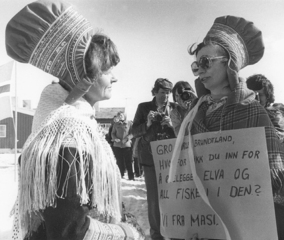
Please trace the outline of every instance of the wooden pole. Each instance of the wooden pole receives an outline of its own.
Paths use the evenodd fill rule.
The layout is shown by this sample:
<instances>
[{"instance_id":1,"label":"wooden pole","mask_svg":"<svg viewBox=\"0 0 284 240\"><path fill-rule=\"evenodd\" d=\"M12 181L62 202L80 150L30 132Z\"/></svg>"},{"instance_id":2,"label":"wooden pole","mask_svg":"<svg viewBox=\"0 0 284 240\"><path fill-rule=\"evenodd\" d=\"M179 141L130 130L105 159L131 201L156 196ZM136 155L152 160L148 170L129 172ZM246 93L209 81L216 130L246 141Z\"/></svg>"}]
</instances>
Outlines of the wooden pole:
<instances>
[{"instance_id":1,"label":"wooden pole","mask_svg":"<svg viewBox=\"0 0 284 240\"><path fill-rule=\"evenodd\" d=\"M15 135L15 139L14 143L15 147L14 150L15 148L15 160L14 165L15 163L15 167L14 178L16 182L17 180L17 165L18 167L17 162L17 141L18 143L17 138L17 107L18 103L17 92L17 65L15 61L14 67L15 71L14 70L15 86L15 114L14 121Z\"/></svg>"}]
</instances>

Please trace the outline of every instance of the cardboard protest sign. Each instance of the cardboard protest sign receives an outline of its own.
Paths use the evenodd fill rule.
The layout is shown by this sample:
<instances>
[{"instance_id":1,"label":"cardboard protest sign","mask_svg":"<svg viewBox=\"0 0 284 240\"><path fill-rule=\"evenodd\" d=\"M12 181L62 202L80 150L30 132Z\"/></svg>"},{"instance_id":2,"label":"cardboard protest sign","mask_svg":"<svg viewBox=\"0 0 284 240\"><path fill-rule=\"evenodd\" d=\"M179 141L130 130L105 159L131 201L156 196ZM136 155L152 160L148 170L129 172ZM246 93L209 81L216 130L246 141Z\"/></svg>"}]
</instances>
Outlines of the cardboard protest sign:
<instances>
[{"instance_id":1,"label":"cardboard protest sign","mask_svg":"<svg viewBox=\"0 0 284 240\"><path fill-rule=\"evenodd\" d=\"M278 239L277 235L269 166L264 128L245 129L204 133L193 136L194 159L189 159L188 155L189 143L189 138L185 137L181 147L180 155L178 159L177 170L173 182L168 183L171 156L174 148L175 139L164 140L151 143L157 177L161 217L161 232L165 237L176 238L186 238L197 232L200 238L228 239L227 230L231 239L237 240L258 239ZM194 181L191 164L194 164L196 172L202 186L199 185L198 181ZM205 202L200 193L201 188L204 188L209 205Z\"/></svg>"}]
</instances>

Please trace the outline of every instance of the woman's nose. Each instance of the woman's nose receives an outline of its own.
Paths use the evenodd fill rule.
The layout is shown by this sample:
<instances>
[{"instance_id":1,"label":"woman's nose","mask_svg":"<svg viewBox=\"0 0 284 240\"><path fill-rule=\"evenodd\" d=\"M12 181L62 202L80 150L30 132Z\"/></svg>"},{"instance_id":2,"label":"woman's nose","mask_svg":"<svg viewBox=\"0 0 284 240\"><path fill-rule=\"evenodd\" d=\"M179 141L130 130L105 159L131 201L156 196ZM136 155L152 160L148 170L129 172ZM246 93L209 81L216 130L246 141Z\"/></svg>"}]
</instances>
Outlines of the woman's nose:
<instances>
[{"instance_id":1,"label":"woman's nose","mask_svg":"<svg viewBox=\"0 0 284 240\"><path fill-rule=\"evenodd\" d=\"M200 75L200 74L205 72L205 69L200 66L199 65L198 71L198 75Z\"/></svg>"},{"instance_id":2,"label":"woman's nose","mask_svg":"<svg viewBox=\"0 0 284 240\"><path fill-rule=\"evenodd\" d=\"M112 78L111 76L111 82L114 83L118 81L118 80L112 72L111 74Z\"/></svg>"}]
</instances>

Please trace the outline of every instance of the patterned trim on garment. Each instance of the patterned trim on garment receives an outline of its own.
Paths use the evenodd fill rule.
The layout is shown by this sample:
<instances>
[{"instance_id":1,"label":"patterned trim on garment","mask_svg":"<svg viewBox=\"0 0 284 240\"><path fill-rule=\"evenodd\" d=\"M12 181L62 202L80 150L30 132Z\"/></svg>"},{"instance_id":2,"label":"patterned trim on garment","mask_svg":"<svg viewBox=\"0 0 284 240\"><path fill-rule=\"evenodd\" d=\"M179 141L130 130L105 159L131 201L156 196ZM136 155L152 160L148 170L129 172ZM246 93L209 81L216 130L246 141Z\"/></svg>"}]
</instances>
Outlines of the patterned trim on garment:
<instances>
[{"instance_id":1,"label":"patterned trim on garment","mask_svg":"<svg viewBox=\"0 0 284 240\"><path fill-rule=\"evenodd\" d=\"M77 144L75 140L75 139L70 136L71 137L66 137L62 142L62 147L71 147L76 148ZM86 146L82 147L85 148L86 148Z\"/></svg>"},{"instance_id":2,"label":"patterned trim on garment","mask_svg":"<svg viewBox=\"0 0 284 240\"><path fill-rule=\"evenodd\" d=\"M90 225L87 231L83 240L122 240L126 239L126 235L124 231L121 226L112 224L108 224L100 222L96 220L90 218Z\"/></svg>"},{"instance_id":3,"label":"patterned trim on garment","mask_svg":"<svg viewBox=\"0 0 284 240\"><path fill-rule=\"evenodd\" d=\"M225 48L230 53L234 53L235 56L237 61L236 63L238 64L238 69L240 69L247 65L249 61L249 56L246 45L244 41L240 35L232 28L226 25L218 23L214 23L212 27L207 34L206 38L210 38L212 42L215 42Z\"/></svg>"},{"instance_id":4,"label":"patterned trim on garment","mask_svg":"<svg viewBox=\"0 0 284 240\"><path fill-rule=\"evenodd\" d=\"M70 72L72 77L72 81L78 78L75 68L75 59L74 52L80 40L85 33L91 29L90 23L79 14L71 7L66 10L66 12L59 17L51 26L42 37L38 43L31 56L29 63L40 69L44 71L60 78L64 75L67 67ZM65 62L65 57L67 61L67 66Z\"/></svg>"}]
</instances>

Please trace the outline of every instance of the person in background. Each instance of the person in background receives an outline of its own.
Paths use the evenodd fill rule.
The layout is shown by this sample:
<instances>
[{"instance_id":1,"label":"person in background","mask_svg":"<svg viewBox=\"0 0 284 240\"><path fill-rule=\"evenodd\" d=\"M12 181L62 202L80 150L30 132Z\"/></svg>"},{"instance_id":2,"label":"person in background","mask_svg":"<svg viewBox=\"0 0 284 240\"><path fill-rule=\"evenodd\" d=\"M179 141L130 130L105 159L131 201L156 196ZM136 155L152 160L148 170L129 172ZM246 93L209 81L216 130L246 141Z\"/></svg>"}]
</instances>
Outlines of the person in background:
<instances>
[{"instance_id":1,"label":"person in background","mask_svg":"<svg viewBox=\"0 0 284 240\"><path fill-rule=\"evenodd\" d=\"M260 74L255 74L247 78L246 82L248 89L255 91L256 95L256 98L264 108L271 106L272 102L273 104L275 100L274 92L274 88L273 85L270 80L267 79L264 75Z\"/></svg>"},{"instance_id":2,"label":"person in background","mask_svg":"<svg viewBox=\"0 0 284 240\"><path fill-rule=\"evenodd\" d=\"M190 132L186 132L188 126L184 125L180 130L192 136L200 133L213 132L256 127L265 127L266 141L273 191L277 226L279 239L284 240L284 234L283 226L284 220L284 198L283 194L284 158L284 153L283 146L280 141L266 111L255 98L255 92L248 89L244 79L239 78L238 72L246 66L257 63L262 57L264 53L264 46L261 31L255 27L253 23L242 18L233 16L223 16L215 19L213 25L202 42L194 49L195 44L190 47L189 53L197 58L191 65L193 72L197 72L199 77L198 79L210 93L202 96L192 104L192 109L185 118L192 119L191 123ZM182 143L181 139L185 136L178 136L177 142ZM171 163L176 163L174 155ZM175 145L175 149L179 149L180 145Z\"/></svg>"},{"instance_id":3,"label":"person in background","mask_svg":"<svg viewBox=\"0 0 284 240\"><path fill-rule=\"evenodd\" d=\"M138 149L138 145L141 138L142 137L136 137L138 138L133 138L132 155L133 160L134 164L134 171L135 177L141 177L143 174L143 166L141 166L139 158Z\"/></svg>"},{"instance_id":4,"label":"person in background","mask_svg":"<svg viewBox=\"0 0 284 240\"><path fill-rule=\"evenodd\" d=\"M122 222L122 205L120 199L120 174L111 149L95 119L94 103L111 98L111 86L117 81L112 72L112 68L116 66L120 60L116 47L110 38L100 32L94 34L89 22L75 10L73 6L63 1L36 1L27 5L10 20L6 28L6 47L7 53L12 59L24 63L28 63L59 78L59 83L50 84L43 91L33 121L32 131L23 148L19 168L19 193L17 203L14 208L14 217L13 239L38 240L89 240L112 239L144 239L143 234L137 226ZM103 217L103 222L90 217L92 211Z\"/></svg>"},{"instance_id":5,"label":"person in background","mask_svg":"<svg viewBox=\"0 0 284 240\"><path fill-rule=\"evenodd\" d=\"M150 142L163 139L174 138L175 136L170 117L170 113L174 107L174 103L169 102L169 97L171 93L173 85L168 79L162 78L158 78L155 82L152 92L153 97L152 101L140 103L136 111L133 123L132 131L133 137L142 137L138 143L138 151L140 162L143 167L145 181L147 192L148 214L148 218L150 226L150 235L153 240L164 239L160 232L160 217L158 193L156 174L154 164L153 157L150 145Z\"/></svg>"},{"instance_id":6,"label":"person in background","mask_svg":"<svg viewBox=\"0 0 284 240\"><path fill-rule=\"evenodd\" d=\"M170 116L175 134L177 137L180 127L185 115L190 108L193 101L193 100L197 98L192 87L191 86L187 81L178 81L174 86L172 91L173 97L173 99L176 104L174 108L171 112Z\"/></svg>"},{"instance_id":7,"label":"person in background","mask_svg":"<svg viewBox=\"0 0 284 240\"><path fill-rule=\"evenodd\" d=\"M274 126L278 136L281 142L283 142L284 140L284 119L280 109L272 105L274 103L275 99L274 93L274 89L273 85L270 80L265 77L264 75L260 74L255 74L247 78L246 82L248 89L253 90L256 94L256 98L265 109L267 112Z\"/></svg>"},{"instance_id":8,"label":"person in background","mask_svg":"<svg viewBox=\"0 0 284 240\"><path fill-rule=\"evenodd\" d=\"M106 139L110 145L113 151L113 143L114 143L112 139L111 133L113 128L114 123L118 122L118 119L116 115L113 117L113 118L107 134L106 135Z\"/></svg>"},{"instance_id":9,"label":"person in background","mask_svg":"<svg viewBox=\"0 0 284 240\"><path fill-rule=\"evenodd\" d=\"M111 134L112 140L114 142L113 146L113 150L116 157L118 167L119 167L122 179L124 177L125 167L128 173L128 179L134 181L134 176L132 164L132 147L131 149L132 142L131 140L133 136L132 136L131 132L132 128L132 121L128 121L125 114L121 111L117 113L117 117L118 121L114 123Z\"/></svg>"},{"instance_id":10,"label":"person in background","mask_svg":"<svg viewBox=\"0 0 284 240\"><path fill-rule=\"evenodd\" d=\"M278 109L281 113L284 118L284 104L280 103L273 103L273 105L272 106Z\"/></svg>"}]
</instances>

